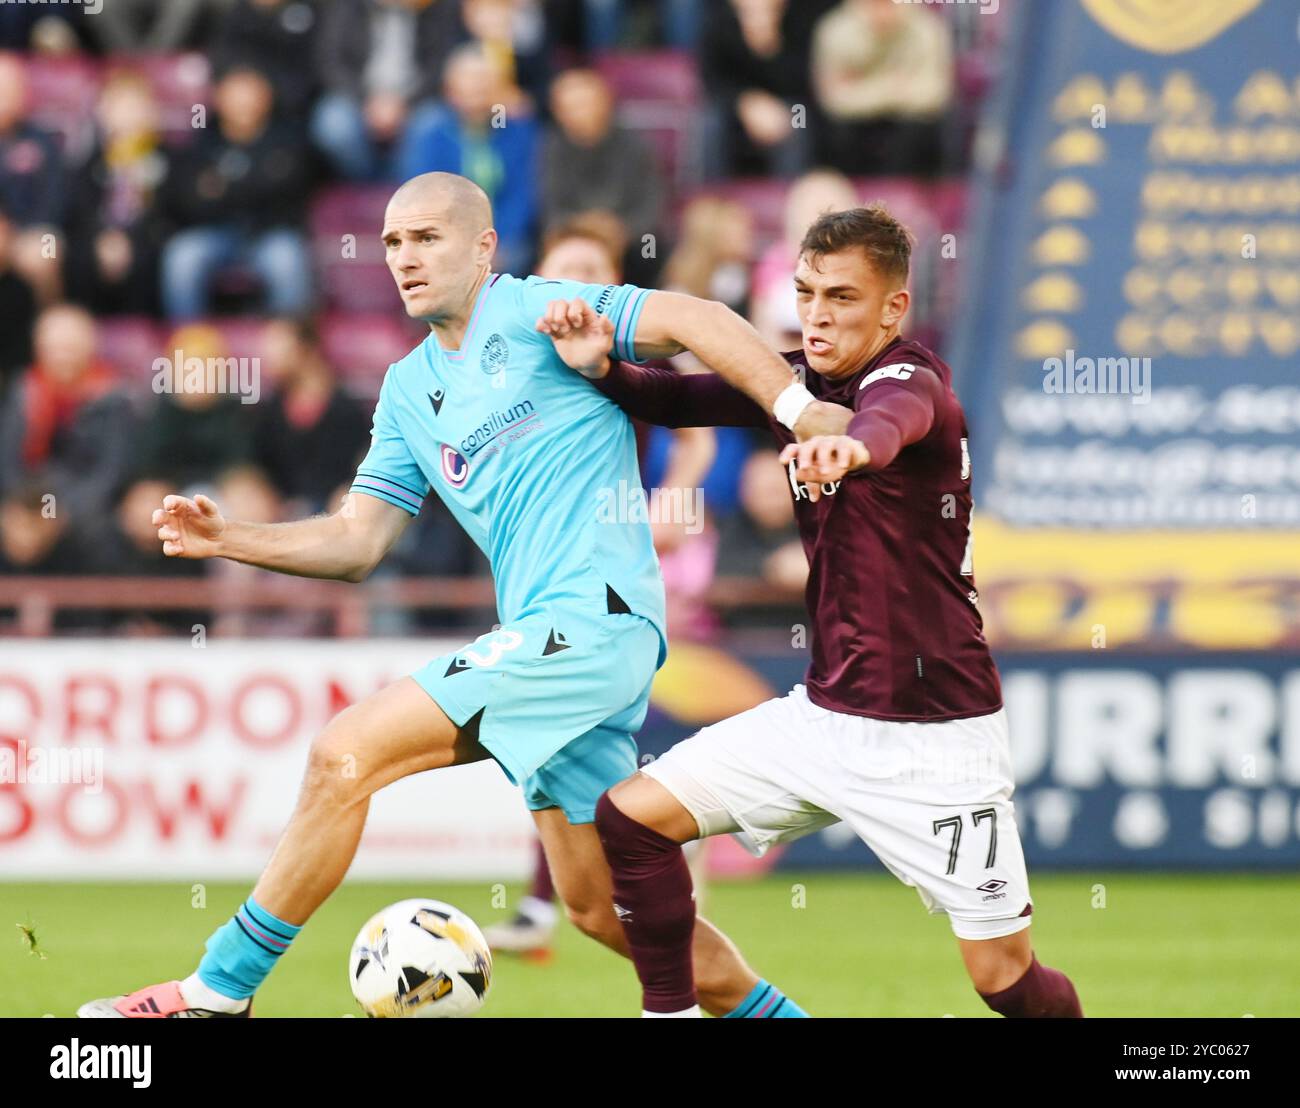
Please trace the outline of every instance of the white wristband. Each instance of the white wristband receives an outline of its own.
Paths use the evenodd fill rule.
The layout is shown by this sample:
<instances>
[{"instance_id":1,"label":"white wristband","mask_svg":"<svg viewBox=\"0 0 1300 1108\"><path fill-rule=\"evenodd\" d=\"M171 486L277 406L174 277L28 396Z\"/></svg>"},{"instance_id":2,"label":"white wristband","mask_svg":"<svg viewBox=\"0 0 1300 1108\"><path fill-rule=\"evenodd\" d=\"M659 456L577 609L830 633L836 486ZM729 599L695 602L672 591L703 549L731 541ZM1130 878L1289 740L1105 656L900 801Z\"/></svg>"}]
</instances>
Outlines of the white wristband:
<instances>
[{"instance_id":1,"label":"white wristband","mask_svg":"<svg viewBox=\"0 0 1300 1108\"><path fill-rule=\"evenodd\" d=\"M803 383L795 382L787 386L777 397L773 407L773 415L776 420L793 432L796 423L806 407L816 399Z\"/></svg>"}]
</instances>

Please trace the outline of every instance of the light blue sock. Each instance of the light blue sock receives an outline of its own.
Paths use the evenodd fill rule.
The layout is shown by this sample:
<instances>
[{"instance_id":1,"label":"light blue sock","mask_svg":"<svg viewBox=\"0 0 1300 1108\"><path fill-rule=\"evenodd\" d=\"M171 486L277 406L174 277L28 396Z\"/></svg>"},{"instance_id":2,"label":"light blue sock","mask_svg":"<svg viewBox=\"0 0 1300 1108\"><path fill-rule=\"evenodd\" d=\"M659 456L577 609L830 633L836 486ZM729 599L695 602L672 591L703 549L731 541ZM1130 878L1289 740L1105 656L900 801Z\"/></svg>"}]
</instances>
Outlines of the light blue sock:
<instances>
[{"instance_id":1,"label":"light blue sock","mask_svg":"<svg viewBox=\"0 0 1300 1108\"><path fill-rule=\"evenodd\" d=\"M780 990L765 980L760 980L744 1000L731 1012L726 1014L723 1018L809 1018L807 1013Z\"/></svg>"},{"instance_id":2,"label":"light blue sock","mask_svg":"<svg viewBox=\"0 0 1300 1108\"><path fill-rule=\"evenodd\" d=\"M250 896L231 920L218 929L209 939L197 972L204 985L231 999L241 999L252 996L302 928L285 922L260 907Z\"/></svg>"}]
</instances>

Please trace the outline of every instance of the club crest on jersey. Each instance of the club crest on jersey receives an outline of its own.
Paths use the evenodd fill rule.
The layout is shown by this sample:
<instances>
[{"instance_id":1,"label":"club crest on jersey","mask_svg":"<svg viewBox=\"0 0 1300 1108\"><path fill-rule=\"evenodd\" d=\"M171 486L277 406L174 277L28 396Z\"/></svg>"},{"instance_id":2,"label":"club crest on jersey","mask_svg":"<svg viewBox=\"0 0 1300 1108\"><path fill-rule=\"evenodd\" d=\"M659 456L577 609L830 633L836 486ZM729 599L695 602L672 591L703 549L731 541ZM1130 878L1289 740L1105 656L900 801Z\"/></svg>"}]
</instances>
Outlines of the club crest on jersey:
<instances>
[{"instance_id":1,"label":"club crest on jersey","mask_svg":"<svg viewBox=\"0 0 1300 1108\"><path fill-rule=\"evenodd\" d=\"M443 474L449 484L454 488L458 489L463 487L468 479L469 469L468 461L452 447L442 444L440 453Z\"/></svg>"},{"instance_id":2,"label":"club crest on jersey","mask_svg":"<svg viewBox=\"0 0 1300 1108\"><path fill-rule=\"evenodd\" d=\"M507 342L500 333L493 333L486 341L482 350L480 361L480 366L483 372L490 375L494 375L504 369L509 354Z\"/></svg>"}]
</instances>

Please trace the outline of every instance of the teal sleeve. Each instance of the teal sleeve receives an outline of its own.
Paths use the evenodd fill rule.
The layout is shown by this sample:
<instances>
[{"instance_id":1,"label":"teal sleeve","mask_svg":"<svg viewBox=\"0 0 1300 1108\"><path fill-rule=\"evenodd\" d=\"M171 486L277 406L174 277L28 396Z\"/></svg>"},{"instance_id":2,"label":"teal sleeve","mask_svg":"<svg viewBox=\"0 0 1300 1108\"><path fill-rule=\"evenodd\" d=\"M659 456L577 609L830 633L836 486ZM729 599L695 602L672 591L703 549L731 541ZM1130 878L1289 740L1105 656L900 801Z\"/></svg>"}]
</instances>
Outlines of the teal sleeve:
<instances>
[{"instance_id":1,"label":"teal sleeve","mask_svg":"<svg viewBox=\"0 0 1300 1108\"><path fill-rule=\"evenodd\" d=\"M603 285L564 280L549 280L533 277L523 282L521 292L524 310L532 324L542 316L548 303L557 299L583 299L599 313L610 319L615 329L613 359L640 364L646 360L636 358L635 336L638 320L650 291L634 285Z\"/></svg>"},{"instance_id":2,"label":"teal sleeve","mask_svg":"<svg viewBox=\"0 0 1300 1108\"><path fill-rule=\"evenodd\" d=\"M371 446L357 471L350 490L385 500L417 516L429 489L429 485L391 416L387 376L374 412Z\"/></svg>"}]
</instances>

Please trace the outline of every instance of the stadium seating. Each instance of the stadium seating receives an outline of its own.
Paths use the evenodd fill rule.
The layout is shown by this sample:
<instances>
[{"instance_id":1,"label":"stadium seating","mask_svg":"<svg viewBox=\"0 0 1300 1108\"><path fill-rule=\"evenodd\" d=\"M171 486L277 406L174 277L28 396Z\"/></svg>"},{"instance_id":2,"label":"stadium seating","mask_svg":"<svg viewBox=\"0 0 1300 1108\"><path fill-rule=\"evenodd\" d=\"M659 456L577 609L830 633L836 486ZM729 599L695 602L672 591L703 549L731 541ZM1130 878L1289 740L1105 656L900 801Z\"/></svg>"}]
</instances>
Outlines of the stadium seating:
<instances>
[{"instance_id":1,"label":"stadium seating","mask_svg":"<svg viewBox=\"0 0 1300 1108\"><path fill-rule=\"evenodd\" d=\"M93 137L94 108L101 82L99 63L81 56L74 55L65 57L32 57L27 64L28 95L34 123L61 136L64 149L69 155L78 155L86 150Z\"/></svg>"},{"instance_id":2,"label":"stadium seating","mask_svg":"<svg viewBox=\"0 0 1300 1108\"><path fill-rule=\"evenodd\" d=\"M363 399L374 400L386 368L409 352L423 337L423 329L391 310L391 303L389 309L378 313L334 312L325 315L320 322L322 344L328 359L352 393ZM172 352L166 348L172 329L145 316L108 317L99 322L100 352L130 388L148 383L155 359L161 355L171 357ZM224 317L204 322L220 332L225 357L257 357L260 353L261 319Z\"/></svg>"},{"instance_id":3,"label":"stadium seating","mask_svg":"<svg viewBox=\"0 0 1300 1108\"><path fill-rule=\"evenodd\" d=\"M697 153L694 148L693 118L702 100L701 83L694 58L688 53L672 51L606 53L597 59L596 67L615 92L620 123L632 130L641 132L657 153L666 180L675 192L695 177Z\"/></svg>"},{"instance_id":4,"label":"stadium seating","mask_svg":"<svg viewBox=\"0 0 1300 1108\"><path fill-rule=\"evenodd\" d=\"M105 80L112 74L125 71L140 74L149 82L159 106L159 125L170 142L184 142L194 134L193 106L209 102L211 72L207 58L199 53L122 55L107 64L83 55L49 57L33 56L26 60L32 116L38 124L61 135L69 153L80 154L89 146L97 97Z\"/></svg>"},{"instance_id":5,"label":"stadium seating","mask_svg":"<svg viewBox=\"0 0 1300 1108\"><path fill-rule=\"evenodd\" d=\"M209 99L211 74L207 57L197 53L142 55L131 58L124 68L139 72L149 80L159 104L161 126L170 141L183 141L193 136L193 110L195 105L207 103Z\"/></svg>"},{"instance_id":6,"label":"stadium seating","mask_svg":"<svg viewBox=\"0 0 1300 1108\"><path fill-rule=\"evenodd\" d=\"M153 363L159 355L166 337L158 323L149 317L125 316L102 318L98 324L100 353L118 372L125 381L132 382L147 380Z\"/></svg>"},{"instance_id":7,"label":"stadium seating","mask_svg":"<svg viewBox=\"0 0 1300 1108\"><path fill-rule=\"evenodd\" d=\"M392 191L389 185L368 186L338 185L322 190L313 203L310 215L312 242L323 294L328 307L363 312L391 311L395 305L393 283L383 259L383 251L379 239L385 207ZM345 256L345 245L354 247L348 253L355 256Z\"/></svg>"},{"instance_id":8,"label":"stadium seating","mask_svg":"<svg viewBox=\"0 0 1300 1108\"><path fill-rule=\"evenodd\" d=\"M389 365L406 355L423 337L421 328L391 310L391 304L389 310L379 314L333 313L326 316L321 323L322 342L327 356L353 393L372 399L377 397L380 382Z\"/></svg>"},{"instance_id":9,"label":"stadium seating","mask_svg":"<svg viewBox=\"0 0 1300 1108\"><path fill-rule=\"evenodd\" d=\"M701 98L701 83L696 62L690 53L678 51L615 51L602 54L597 60L596 68L610 84L620 102L648 102L672 104L685 108L697 106Z\"/></svg>"}]
</instances>

